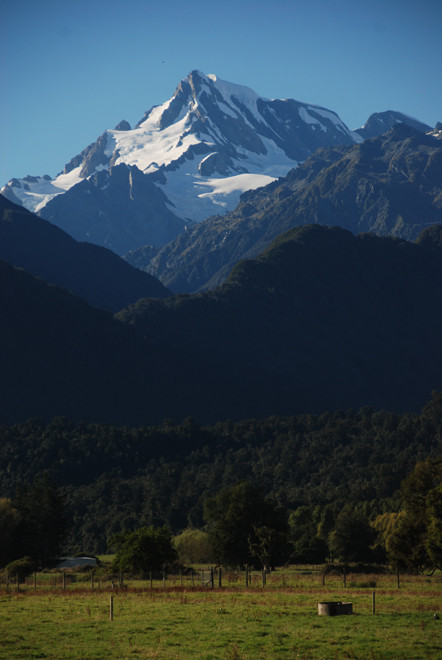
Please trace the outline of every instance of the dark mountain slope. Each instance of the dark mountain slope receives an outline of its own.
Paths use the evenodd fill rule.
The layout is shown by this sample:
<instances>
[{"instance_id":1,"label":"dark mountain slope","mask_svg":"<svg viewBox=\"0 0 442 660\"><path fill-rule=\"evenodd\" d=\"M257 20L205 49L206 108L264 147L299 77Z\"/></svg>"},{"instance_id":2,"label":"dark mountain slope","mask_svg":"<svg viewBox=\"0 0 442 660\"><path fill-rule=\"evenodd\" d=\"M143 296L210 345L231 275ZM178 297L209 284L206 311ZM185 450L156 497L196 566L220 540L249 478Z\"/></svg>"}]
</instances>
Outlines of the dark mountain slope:
<instances>
[{"instance_id":1,"label":"dark mountain slope","mask_svg":"<svg viewBox=\"0 0 442 660\"><path fill-rule=\"evenodd\" d=\"M163 414L161 372L153 352L129 328L125 328L107 312L90 306L86 302L61 288L52 286L0 260L0 362L1 366L0 393L0 423L9 424L35 417L48 420L61 414L73 420L102 421L122 424Z\"/></svg>"},{"instance_id":2,"label":"dark mountain slope","mask_svg":"<svg viewBox=\"0 0 442 660\"><path fill-rule=\"evenodd\" d=\"M396 410L416 410L429 398L431 391L442 386L442 252L433 245L429 248L397 239L363 235L356 237L343 229L310 226L293 230L280 239L258 259L238 263L225 285L212 292L190 296L180 296L160 301L140 301L118 315L120 319L133 325L157 347L169 350L169 364L179 363L188 380L183 382L181 399L190 414L204 420L283 414L370 405Z\"/></svg>"},{"instance_id":3,"label":"dark mountain slope","mask_svg":"<svg viewBox=\"0 0 442 660\"><path fill-rule=\"evenodd\" d=\"M57 284L75 293L94 305L115 312L142 297L166 297L171 293L155 278L133 267L109 250L89 243L79 243L63 231L0 195L0 258L37 276L52 284Z\"/></svg>"},{"instance_id":4,"label":"dark mountain slope","mask_svg":"<svg viewBox=\"0 0 442 660\"><path fill-rule=\"evenodd\" d=\"M94 243L110 249L120 256L141 244L164 245L183 231L189 223L178 217L169 209L167 197L155 184L136 167L120 164L107 170L100 170L67 191L51 200L38 214L42 217L66 231L77 240L87 239Z\"/></svg>"},{"instance_id":5,"label":"dark mountain slope","mask_svg":"<svg viewBox=\"0 0 442 660\"><path fill-rule=\"evenodd\" d=\"M114 317L62 289L50 285L6 263L0 263L0 363L3 367L0 388L0 423L15 423L34 416L46 419L61 415L77 420L133 425L156 424L168 417L180 421L189 415L201 422L329 410L367 405L399 411L417 411L435 389L442 390L442 254L436 229L419 245L397 239L363 235L357 237L345 230L314 225L291 230L259 258L238 264L225 284L212 292L159 299L142 299Z\"/></svg>"},{"instance_id":6,"label":"dark mountain slope","mask_svg":"<svg viewBox=\"0 0 442 660\"><path fill-rule=\"evenodd\" d=\"M225 280L233 265L243 258L255 257L279 235L292 227L312 223L343 227L355 233L370 231L382 236L391 235L414 240L423 228L442 221L442 142L433 137L426 135L404 124L396 124L386 135L368 140L351 148L342 146L320 150L303 164L273 184L244 194L236 210L224 216L210 218L199 225L190 229L159 251L145 267L174 291L189 292L211 288Z\"/></svg>"}]
</instances>

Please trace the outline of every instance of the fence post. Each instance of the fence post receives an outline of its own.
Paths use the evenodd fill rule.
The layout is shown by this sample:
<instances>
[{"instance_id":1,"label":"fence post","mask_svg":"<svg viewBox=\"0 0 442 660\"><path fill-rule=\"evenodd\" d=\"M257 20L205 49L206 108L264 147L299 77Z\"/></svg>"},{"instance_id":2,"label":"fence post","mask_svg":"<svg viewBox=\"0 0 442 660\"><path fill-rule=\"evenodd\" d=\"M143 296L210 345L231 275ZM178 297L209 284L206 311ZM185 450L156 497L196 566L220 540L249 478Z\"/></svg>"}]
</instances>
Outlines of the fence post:
<instances>
[{"instance_id":1,"label":"fence post","mask_svg":"<svg viewBox=\"0 0 442 660\"><path fill-rule=\"evenodd\" d=\"M152 572L150 569L149 573L150 587L151 591L153 587L152 578Z\"/></svg>"},{"instance_id":2,"label":"fence post","mask_svg":"<svg viewBox=\"0 0 442 660\"><path fill-rule=\"evenodd\" d=\"M166 586L166 571L167 570L163 569L163 586L164 590Z\"/></svg>"},{"instance_id":3,"label":"fence post","mask_svg":"<svg viewBox=\"0 0 442 660\"><path fill-rule=\"evenodd\" d=\"M183 584L182 571L180 568L180 585L182 588Z\"/></svg>"},{"instance_id":4,"label":"fence post","mask_svg":"<svg viewBox=\"0 0 442 660\"><path fill-rule=\"evenodd\" d=\"M220 589L222 586L222 569L223 568L219 567L218 572L218 585Z\"/></svg>"},{"instance_id":5,"label":"fence post","mask_svg":"<svg viewBox=\"0 0 442 660\"><path fill-rule=\"evenodd\" d=\"M262 572L262 586L265 587L266 585L266 581L267 571L266 567L263 567Z\"/></svg>"},{"instance_id":6,"label":"fence post","mask_svg":"<svg viewBox=\"0 0 442 660\"><path fill-rule=\"evenodd\" d=\"M62 573L63 579L62 583L63 587L63 590L67 589L66 588L66 574L64 570Z\"/></svg>"},{"instance_id":7,"label":"fence post","mask_svg":"<svg viewBox=\"0 0 442 660\"><path fill-rule=\"evenodd\" d=\"M34 572L34 589L36 589L37 585L37 581L36 572Z\"/></svg>"},{"instance_id":8,"label":"fence post","mask_svg":"<svg viewBox=\"0 0 442 660\"><path fill-rule=\"evenodd\" d=\"M375 593L373 590L372 597L372 614L375 614L376 607L375 604Z\"/></svg>"},{"instance_id":9,"label":"fence post","mask_svg":"<svg viewBox=\"0 0 442 660\"><path fill-rule=\"evenodd\" d=\"M213 590L214 586L214 570L212 566L211 568L210 575L211 587Z\"/></svg>"},{"instance_id":10,"label":"fence post","mask_svg":"<svg viewBox=\"0 0 442 660\"><path fill-rule=\"evenodd\" d=\"M113 620L113 596L110 596L110 600L109 617L112 622Z\"/></svg>"},{"instance_id":11,"label":"fence post","mask_svg":"<svg viewBox=\"0 0 442 660\"><path fill-rule=\"evenodd\" d=\"M343 573L343 582L345 588L346 586L346 571L344 566Z\"/></svg>"},{"instance_id":12,"label":"fence post","mask_svg":"<svg viewBox=\"0 0 442 660\"><path fill-rule=\"evenodd\" d=\"M192 567L191 572L191 579L192 587L194 587L194 572Z\"/></svg>"},{"instance_id":13,"label":"fence post","mask_svg":"<svg viewBox=\"0 0 442 660\"><path fill-rule=\"evenodd\" d=\"M249 575L249 569L247 564L246 566L245 581L246 587L248 587Z\"/></svg>"},{"instance_id":14,"label":"fence post","mask_svg":"<svg viewBox=\"0 0 442 660\"><path fill-rule=\"evenodd\" d=\"M396 572L397 580L397 587L399 590L400 586L400 579L399 570L398 568Z\"/></svg>"}]
</instances>

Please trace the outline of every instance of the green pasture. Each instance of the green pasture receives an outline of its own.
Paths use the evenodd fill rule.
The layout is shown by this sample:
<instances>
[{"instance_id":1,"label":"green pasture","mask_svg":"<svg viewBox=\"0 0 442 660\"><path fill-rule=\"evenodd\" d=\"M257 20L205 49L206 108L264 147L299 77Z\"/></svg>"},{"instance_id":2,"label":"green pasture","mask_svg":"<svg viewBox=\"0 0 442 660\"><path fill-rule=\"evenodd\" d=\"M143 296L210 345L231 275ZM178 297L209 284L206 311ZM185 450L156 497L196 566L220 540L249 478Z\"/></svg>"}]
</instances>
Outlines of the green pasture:
<instances>
[{"instance_id":1,"label":"green pasture","mask_svg":"<svg viewBox=\"0 0 442 660\"><path fill-rule=\"evenodd\" d=\"M313 571L277 571L267 578L267 585L263 588L258 574L252 575L252 586L245 587L244 575L224 574L222 588L202 588L195 578L193 587L179 576L168 577L165 586L162 580L146 581L125 580L122 588L112 587L104 581L91 585L86 574L79 574L77 580L54 586L52 574L38 580L36 589L31 579L18 590L14 584L0 587L0 658L71 658L81 660L107 658L221 659L336 658L442 658L442 581L440 576L403 576L398 590L395 575L347 575L345 588L341 576L326 576L324 586L320 574ZM353 616L318 617L317 602L336 600L353 602ZM113 604L113 620L109 620L111 596ZM372 612L374 591L376 614ZM440 619L433 616L440 612Z\"/></svg>"}]
</instances>

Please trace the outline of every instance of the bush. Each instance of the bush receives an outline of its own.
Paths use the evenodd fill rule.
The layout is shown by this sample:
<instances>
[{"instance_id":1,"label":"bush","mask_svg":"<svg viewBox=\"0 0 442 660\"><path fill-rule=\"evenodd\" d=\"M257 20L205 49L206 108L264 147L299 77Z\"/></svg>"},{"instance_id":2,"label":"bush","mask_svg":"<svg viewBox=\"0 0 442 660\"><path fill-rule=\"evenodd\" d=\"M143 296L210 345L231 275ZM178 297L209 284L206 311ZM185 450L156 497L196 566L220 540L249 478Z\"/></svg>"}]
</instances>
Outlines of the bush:
<instances>
[{"instance_id":1,"label":"bush","mask_svg":"<svg viewBox=\"0 0 442 660\"><path fill-rule=\"evenodd\" d=\"M192 529L187 529L173 539L177 550L179 561L184 564L207 563L212 561L212 550L208 534L202 530Z\"/></svg>"},{"instance_id":2,"label":"bush","mask_svg":"<svg viewBox=\"0 0 442 660\"><path fill-rule=\"evenodd\" d=\"M17 577L22 580L29 575L37 570L38 566L37 562L29 556L26 556L9 563L5 568L6 573L11 577Z\"/></svg>"},{"instance_id":3,"label":"bush","mask_svg":"<svg viewBox=\"0 0 442 660\"><path fill-rule=\"evenodd\" d=\"M148 571L161 570L164 566L173 564L177 558L177 554L170 533L166 527L156 528L152 526L148 528L141 528L132 532L122 532L111 539L110 545L116 549L116 554L112 566L114 570L142 574Z\"/></svg>"}]
</instances>

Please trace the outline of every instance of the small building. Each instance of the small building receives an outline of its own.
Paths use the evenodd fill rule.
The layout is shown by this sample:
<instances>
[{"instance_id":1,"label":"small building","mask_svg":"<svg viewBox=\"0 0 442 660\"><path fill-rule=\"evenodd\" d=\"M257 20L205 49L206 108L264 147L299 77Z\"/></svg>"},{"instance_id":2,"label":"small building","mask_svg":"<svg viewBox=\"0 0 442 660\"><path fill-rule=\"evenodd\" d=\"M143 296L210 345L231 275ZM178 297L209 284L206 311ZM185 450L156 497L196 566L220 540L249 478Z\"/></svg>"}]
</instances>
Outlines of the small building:
<instances>
[{"instance_id":1,"label":"small building","mask_svg":"<svg viewBox=\"0 0 442 660\"><path fill-rule=\"evenodd\" d=\"M63 569L73 568L85 566L90 566L92 567L97 565L98 561L95 557L82 556L80 557L70 557L60 558L56 568Z\"/></svg>"}]
</instances>

